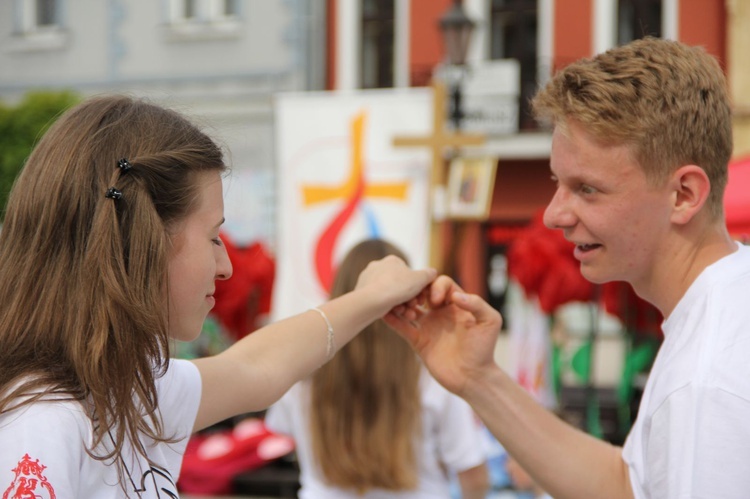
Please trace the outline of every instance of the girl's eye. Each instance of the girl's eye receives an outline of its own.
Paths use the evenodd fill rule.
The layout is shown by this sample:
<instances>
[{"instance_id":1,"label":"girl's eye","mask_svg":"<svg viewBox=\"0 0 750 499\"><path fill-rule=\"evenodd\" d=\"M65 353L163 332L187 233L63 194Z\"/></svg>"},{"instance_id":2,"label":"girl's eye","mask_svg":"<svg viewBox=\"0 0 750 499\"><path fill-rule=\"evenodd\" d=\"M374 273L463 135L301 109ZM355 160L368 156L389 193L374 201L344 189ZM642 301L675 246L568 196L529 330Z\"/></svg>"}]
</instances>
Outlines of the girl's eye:
<instances>
[{"instance_id":1,"label":"girl's eye","mask_svg":"<svg viewBox=\"0 0 750 499\"><path fill-rule=\"evenodd\" d=\"M217 238L212 239L212 241L215 245L219 246L223 246L223 242L220 237L215 237Z\"/></svg>"}]
</instances>

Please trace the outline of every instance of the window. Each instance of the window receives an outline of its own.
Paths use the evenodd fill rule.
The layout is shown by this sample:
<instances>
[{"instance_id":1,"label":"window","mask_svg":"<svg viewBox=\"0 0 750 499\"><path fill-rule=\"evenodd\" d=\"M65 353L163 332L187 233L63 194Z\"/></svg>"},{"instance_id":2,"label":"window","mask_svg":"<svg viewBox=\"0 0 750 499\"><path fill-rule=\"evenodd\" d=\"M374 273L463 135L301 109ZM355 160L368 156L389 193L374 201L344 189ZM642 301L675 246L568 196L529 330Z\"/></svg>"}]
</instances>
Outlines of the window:
<instances>
[{"instance_id":1,"label":"window","mask_svg":"<svg viewBox=\"0 0 750 499\"><path fill-rule=\"evenodd\" d=\"M64 49L67 45L69 36L63 28L61 20L61 15L66 0L12 0L13 16L13 35L3 49L12 52L27 52L57 50Z\"/></svg>"},{"instance_id":2,"label":"window","mask_svg":"<svg viewBox=\"0 0 750 499\"><path fill-rule=\"evenodd\" d=\"M57 25L57 21L56 0L36 0L36 25L40 27Z\"/></svg>"},{"instance_id":3,"label":"window","mask_svg":"<svg viewBox=\"0 0 750 499\"><path fill-rule=\"evenodd\" d=\"M364 0L362 7L361 81L362 88L381 88L394 87L394 42L395 0Z\"/></svg>"},{"instance_id":4,"label":"window","mask_svg":"<svg viewBox=\"0 0 750 499\"><path fill-rule=\"evenodd\" d=\"M200 23L230 20L236 16L238 12L238 5L237 0L170 0L170 18L171 22L196 22Z\"/></svg>"},{"instance_id":5,"label":"window","mask_svg":"<svg viewBox=\"0 0 750 499\"><path fill-rule=\"evenodd\" d=\"M223 17L232 17L237 15L238 13L237 0L226 0L219 2L219 6L221 9Z\"/></svg>"},{"instance_id":6,"label":"window","mask_svg":"<svg viewBox=\"0 0 750 499\"><path fill-rule=\"evenodd\" d=\"M31 33L54 30L59 28L59 4L58 0L16 0L15 7L16 31L20 33Z\"/></svg>"},{"instance_id":7,"label":"window","mask_svg":"<svg viewBox=\"0 0 750 499\"><path fill-rule=\"evenodd\" d=\"M537 128L531 112L529 102L537 89L537 0L492 0L490 6L490 59L517 59L520 64L520 95L519 130Z\"/></svg>"},{"instance_id":8,"label":"window","mask_svg":"<svg viewBox=\"0 0 750 499\"><path fill-rule=\"evenodd\" d=\"M618 27L617 40L619 45L625 44L634 40L649 36L662 37L662 0L619 0L618 5Z\"/></svg>"},{"instance_id":9,"label":"window","mask_svg":"<svg viewBox=\"0 0 750 499\"><path fill-rule=\"evenodd\" d=\"M168 20L164 28L165 40L172 42L183 42L232 39L242 37L242 32L239 20L239 0L165 0L167 4Z\"/></svg>"},{"instance_id":10,"label":"window","mask_svg":"<svg viewBox=\"0 0 750 499\"><path fill-rule=\"evenodd\" d=\"M195 19L199 16L197 16L196 0L183 0L183 8L182 17L185 19Z\"/></svg>"}]
</instances>

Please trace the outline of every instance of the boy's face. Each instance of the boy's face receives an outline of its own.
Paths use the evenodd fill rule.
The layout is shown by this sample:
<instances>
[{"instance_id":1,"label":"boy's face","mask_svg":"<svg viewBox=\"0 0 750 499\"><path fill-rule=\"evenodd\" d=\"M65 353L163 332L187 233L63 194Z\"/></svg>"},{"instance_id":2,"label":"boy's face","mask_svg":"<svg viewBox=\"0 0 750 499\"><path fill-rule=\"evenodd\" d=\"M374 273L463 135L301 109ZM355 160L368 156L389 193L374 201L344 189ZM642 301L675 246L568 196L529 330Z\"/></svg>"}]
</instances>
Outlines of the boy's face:
<instances>
[{"instance_id":1,"label":"boy's face","mask_svg":"<svg viewBox=\"0 0 750 499\"><path fill-rule=\"evenodd\" d=\"M579 261L582 275L592 282L627 281L636 287L649 284L660 248L670 227L670 194L667 186L655 186L648 182L645 174L627 146L605 146L596 141L577 124L570 122L564 130L557 126L553 135L551 159L552 175L557 184L557 190L544 215L545 226L563 230L566 238L575 244L574 256Z\"/></svg>"}]
</instances>

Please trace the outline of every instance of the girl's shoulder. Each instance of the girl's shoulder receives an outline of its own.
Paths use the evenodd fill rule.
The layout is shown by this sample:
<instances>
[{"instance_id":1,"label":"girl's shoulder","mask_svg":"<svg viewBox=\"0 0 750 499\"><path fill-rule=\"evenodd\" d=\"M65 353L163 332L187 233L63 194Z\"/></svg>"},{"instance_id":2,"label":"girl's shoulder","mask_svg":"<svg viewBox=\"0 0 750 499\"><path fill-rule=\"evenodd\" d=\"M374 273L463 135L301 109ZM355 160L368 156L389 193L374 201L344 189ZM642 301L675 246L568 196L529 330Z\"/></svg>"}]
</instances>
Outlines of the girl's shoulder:
<instances>
[{"instance_id":1,"label":"girl's shoulder","mask_svg":"<svg viewBox=\"0 0 750 499\"><path fill-rule=\"evenodd\" d=\"M5 491L13 497L25 486L36 487L37 491L47 490L51 497L80 497L77 493L78 479L81 472L82 464L87 458L86 446L91 440L91 423L80 403L74 401L54 399L41 400L10 410L0 416L0 441L2 445L0 452L0 491Z\"/></svg>"},{"instance_id":2,"label":"girl's shoulder","mask_svg":"<svg viewBox=\"0 0 750 499\"><path fill-rule=\"evenodd\" d=\"M28 431L36 433L51 431L57 428L59 433L77 433L80 439L81 433L90 433L91 421L87 415L82 404L78 401L50 394L34 402L12 408L0 415L0 440L5 441L5 437L15 433L24 433Z\"/></svg>"},{"instance_id":3,"label":"girl's shoulder","mask_svg":"<svg viewBox=\"0 0 750 499\"><path fill-rule=\"evenodd\" d=\"M0 454L0 474L6 474L11 470L18 470L32 465L58 468L73 465L77 467L80 456L85 453L84 444L91 441L91 424L80 403L75 401L45 398L13 409L0 415L0 440L2 447Z\"/></svg>"}]
</instances>

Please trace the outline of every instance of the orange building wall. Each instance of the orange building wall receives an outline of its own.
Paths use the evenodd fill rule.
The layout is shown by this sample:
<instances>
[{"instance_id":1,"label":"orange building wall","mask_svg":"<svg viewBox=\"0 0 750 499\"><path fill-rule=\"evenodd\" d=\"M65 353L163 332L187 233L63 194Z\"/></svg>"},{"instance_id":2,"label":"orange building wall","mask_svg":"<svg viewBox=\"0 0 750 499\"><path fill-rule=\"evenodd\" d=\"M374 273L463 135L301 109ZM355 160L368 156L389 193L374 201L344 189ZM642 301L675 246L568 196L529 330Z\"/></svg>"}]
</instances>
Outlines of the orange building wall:
<instances>
[{"instance_id":1,"label":"orange building wall","mask_svg":"<svg viewBox=\"0 0 750 499\"><path fill-rule=\"evenodd\" d=\"M486 284L484 280L484 258L486 250L484 231L492 224L513 224L527 222L548 203L554 193L554 184L550 181L548 160L521 161L500 159L499 163L489 220L485 223L468 222L462 232L461 241L456 250L456 272L467 289L486 296ZM427 85L433 68L443 59L444 49L438 26L439 19L451 4L451 0L412 0L410 16L410 72L413 85ZM593 0L565 0L565 8L560 8L561 2L557 2L554 15L553 66L556 70L578 59L591 56L592 44ZM708 52L718 57L725 65L726 55L726 9L724 0L679 0L679 38L687 44L704 46ZM328 61L327 76L328 88L335 88L336 10L337 0L328 0Z\"/></svg>"},{"instance_id":2,"label":"orange building wall","mask_svg":"<svg viewBox=\"0 0 750 499\"><path fill-rule=\"evenodd\" d=\"M553 72L582 57L587 57L591 55L592 45L592 29L593 7L592 0L566 0L562 9L561 2L556 2L556 7L554 13Z\"/></svg>"},{"instance_id":3,"label":"orange building wall","mask_svg":"<svg viewBox=\"0 0 750 499\"><path fill-rule=\"evenodd\" d=\"M451 0L412 0L410 15L410 49L409 57L410 63L409 72L412 86L424 86L429 84L434 67L442 61L445 53L443 43L438 24L440 18L449 8L452 3Z\"/></svg>"},{"instance_id":4,"label":"orange building wall","mask_svg":"<svg viewBox=\"0 0 750 499\"><path fill-rule=\"evenodd\" d=\"M555 185L550 178L549 160L517 161L508 161L499 159L489 219L490 222L507 222L528 221L542 208L546 206L554 194Z\"/></svg>"},{"instance_id":5,"label":"orange building wall","mask_svg":"<svg viewBox=\"0 0 750 499\"><path fill-rule=\"evenodd\" d=\"M455 267L455 274L461 285L467 292L485 297L487 296L487 287L485 269L485 264L487 256L487 244L484 233L484 226L479 222L465 222L461 234L461 243L457 249Z\"/></svg>"},{"instance_id":6,"label":"orange building wall","mask_svg":"<svg viewBox=\"0 0 750 499\"><path fill-rule=\"evenodd\" d=\"M726 20L727 13L725 4L725 0L680 0L679 7L679 18L678 35L680 40L690 45L696 45L703 46L711 54L717 57L726 72L726 35L727 31Z\"/></svg>"},{"instance_id":7,"label":"orange building wall","mask_svg":"<svg viewBox=\"0 0 750 499\"><path fill-rule=\"evenodd\" d=\"M464 222L461 239L455 254L455 274L465 289L469 292L487 296L485 266L487 248L486 231L492 224L515 226L526 224L541 210L548 204L554 194L555 184L550 180L549 160L505 160L501 159L498 164L489 218L486 223L472 222Z\"/></svg>"}]
</instances>

